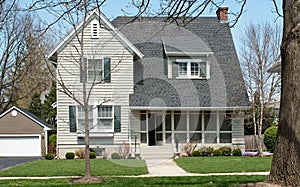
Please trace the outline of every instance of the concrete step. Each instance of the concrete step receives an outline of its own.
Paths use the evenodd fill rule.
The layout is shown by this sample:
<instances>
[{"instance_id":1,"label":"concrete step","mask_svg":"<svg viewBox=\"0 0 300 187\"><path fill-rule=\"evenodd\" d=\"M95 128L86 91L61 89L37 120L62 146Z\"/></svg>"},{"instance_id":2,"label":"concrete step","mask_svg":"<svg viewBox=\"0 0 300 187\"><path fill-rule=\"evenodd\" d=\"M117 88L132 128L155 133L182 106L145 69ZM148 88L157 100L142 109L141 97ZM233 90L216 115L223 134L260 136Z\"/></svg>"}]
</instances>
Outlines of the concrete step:
<instances>
[{"instance_id":1,"label":"concrete step","mask_svg":"<svg viewBox=\"0 0 300 187\"><path fill-rule=\"evenodd\" d=\"M173 157L174 156L173 147L172 145L169 145L165 146L150 146L140 147L141 155L142 159L169 159Z\"/></svg>"}]
</instances>

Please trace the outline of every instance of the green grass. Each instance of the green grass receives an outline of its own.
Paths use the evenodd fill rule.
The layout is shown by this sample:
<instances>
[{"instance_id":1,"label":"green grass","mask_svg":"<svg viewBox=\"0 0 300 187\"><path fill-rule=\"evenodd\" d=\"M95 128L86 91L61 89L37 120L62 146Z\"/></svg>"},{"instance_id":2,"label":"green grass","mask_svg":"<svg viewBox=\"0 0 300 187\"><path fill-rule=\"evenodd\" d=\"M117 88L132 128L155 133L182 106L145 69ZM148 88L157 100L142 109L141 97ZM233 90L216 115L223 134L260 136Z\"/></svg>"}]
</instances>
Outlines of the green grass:
<instances>
[{"instance_id":1,"label":"green grass","mask_svg":"<svg viewBox=\"0 0 300 187\"><path fill-rule=\"evenodd\" d=\"M74 186L78 187L89 186L101 186L110 187L115 186L113 187L124 186L136 186L134 187L147 186L151 187L158 186L167 186L174 187L178 186L182 187L189 186L202 186L209 187L216 186L220 187L231 186L253 182L260 182L266 179L266 176L215 176L203 177L195 176L193 177L159 177L137 178L127 178L119 177L121 178L113 177L108 178L108 181L98 184L74 184L72 185L68 183L68 179L60 179L38 180L0 180L0 186L10 187L15 186L33 187L38 186L48 187L53 186L59 187L66 186Z\"/></svg>"},{"instance_id":2,"label":"green grass","mask_svg":"<svg viewBox=\"0 0 300 187\"><path fill-rule=\"evenodd\" d=\"M217 173L240 172L257 172L270 171L271 165L272 157L194 157L190 158L179 158L174 161L182 168L188 172L193 173Z\"/></svg>"},{"instance_id":3,"label":"green grass","mask_svg":"<svg viewBox=\"0 0 300 187\"><path fill-rule=\"evenodd\" d=\"M85 172L85 160L38 160L40 161L35 161L23 164L4 171L0 172L0 176L83 176ZM148 171L144 160L135 160L131 159L125 160L108 160L99 159L95 160L91 160L91 174L95 176L104 176L137 175L144 174L148 173Z\"/></svg>"}]
</instances>

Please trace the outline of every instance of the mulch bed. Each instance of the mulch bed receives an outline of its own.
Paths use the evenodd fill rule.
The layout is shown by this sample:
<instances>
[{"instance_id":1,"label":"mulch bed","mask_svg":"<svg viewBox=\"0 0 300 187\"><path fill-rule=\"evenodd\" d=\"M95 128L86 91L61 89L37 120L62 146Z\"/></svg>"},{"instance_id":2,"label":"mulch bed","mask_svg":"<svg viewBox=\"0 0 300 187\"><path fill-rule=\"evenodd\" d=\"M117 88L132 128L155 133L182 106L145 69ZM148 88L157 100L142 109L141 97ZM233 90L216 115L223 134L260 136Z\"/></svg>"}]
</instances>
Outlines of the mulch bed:
<instances>
[{"instance_id":1,"label":"mulch bed","mask_svg":"<svg viewBox=\"0 0 300 187\"><path fill-rule=\"evenodd\" d=\"M73 184L86 184L97 183L106 182L107 180L107 178L100 177L94 176L88 178L86 177L74 178L69 180L70 183Z\"/></svg>"}]
</instances>

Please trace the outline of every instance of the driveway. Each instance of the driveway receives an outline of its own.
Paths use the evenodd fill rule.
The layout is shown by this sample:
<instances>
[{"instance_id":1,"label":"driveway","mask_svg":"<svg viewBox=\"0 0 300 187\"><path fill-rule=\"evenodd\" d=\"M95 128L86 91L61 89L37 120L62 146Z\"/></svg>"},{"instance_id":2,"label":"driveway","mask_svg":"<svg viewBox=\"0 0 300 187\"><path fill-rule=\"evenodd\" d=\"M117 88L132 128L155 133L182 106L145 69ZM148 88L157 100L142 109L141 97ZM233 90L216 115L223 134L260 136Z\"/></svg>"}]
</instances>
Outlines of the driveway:
<instances>
[{"instance_id":1,"label":"driveway","mask_svg":"<svg viewBox=\"0 0 300 187\"><path fill-rule=\"evenodd\" d=\"M17 165L24 163L43 159L43 157L0 157L0 171L4 170Z\"/></svg>"}]
</instances>

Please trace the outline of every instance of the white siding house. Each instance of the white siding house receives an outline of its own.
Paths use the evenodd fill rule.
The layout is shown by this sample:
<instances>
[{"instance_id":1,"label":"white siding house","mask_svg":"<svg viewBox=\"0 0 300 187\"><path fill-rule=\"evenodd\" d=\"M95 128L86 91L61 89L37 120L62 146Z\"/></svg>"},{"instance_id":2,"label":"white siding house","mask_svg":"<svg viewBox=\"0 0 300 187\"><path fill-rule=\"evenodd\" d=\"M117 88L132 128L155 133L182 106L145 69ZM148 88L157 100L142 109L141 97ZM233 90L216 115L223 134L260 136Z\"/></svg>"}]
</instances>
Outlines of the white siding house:
<instances>
[{"instance_id":1,"label":"white siding house","mask_svg":"<svg viewBox=\"0 0 300 187\"><path fill-rule=\"evenodd\" d=\"M83 92L83 82L85 82L90 95L89 103L90 147L94 149L98 148L110 153L114 151L121 143L127 143L134 147L138 145L140 150L131 149L133 153L137 151L141 152L142 157L147 148L156 146L175 147L178 142L181 146L189 142L196 143L200 146L211 146L215 147L226 146L244 148L243 116L241 111L248 108L249 103L241 71L234 46L230 30L224 21L209 17L197 18L184 28L172 23L166 24L163 18L142 18L131 22L133 17L118 17L111 22L103 15L95 10L60 42L56 48L50 53L49 58L57 66L57 142L58 156L63 158L66 152L73 152L84 147L84 136L82 123L84 119L83 111L78 102L82 102ZM83 49L78 42L83 32Z\"/></svg>"}]
</instances>

